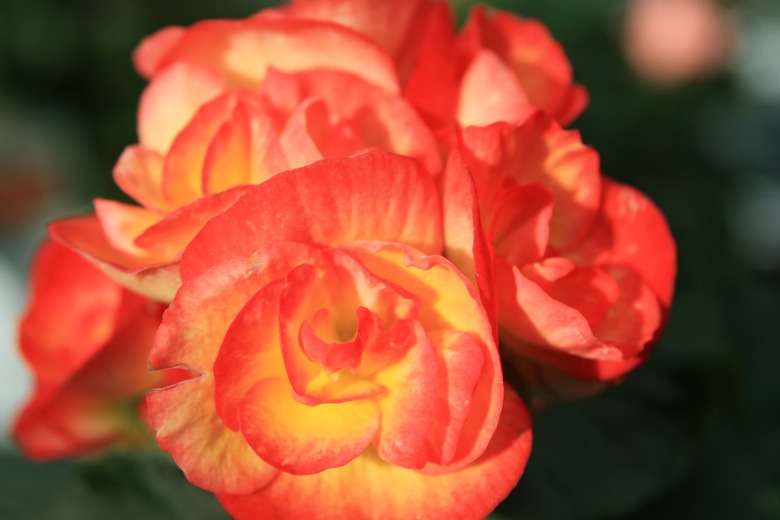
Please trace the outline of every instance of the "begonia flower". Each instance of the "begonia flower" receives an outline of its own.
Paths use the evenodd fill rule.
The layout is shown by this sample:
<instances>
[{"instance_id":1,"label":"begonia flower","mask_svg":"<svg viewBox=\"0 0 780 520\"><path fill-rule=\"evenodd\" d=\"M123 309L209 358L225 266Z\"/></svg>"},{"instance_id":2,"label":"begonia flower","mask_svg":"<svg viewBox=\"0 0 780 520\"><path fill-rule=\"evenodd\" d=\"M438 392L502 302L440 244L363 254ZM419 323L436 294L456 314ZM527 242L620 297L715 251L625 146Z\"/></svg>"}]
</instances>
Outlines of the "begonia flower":
<instances>
[{"instance_id":1,"label":"begonia flower","mask_svg":"<svg viewBox=\"0 0 780 520\"><path fill-rule=\"evenodd\" d=\"M279 175L249 190L236 204L208 223L185 250L180 267L184 283L165 315L150 357L154 369L186 368L199 376L154 392L148 396L149 413L160 447L169 452L190 481L213 492L234 518L386 518L433 517L484 518L515 485L525 465L530 447L530 426L526 408L510 388L505 390L490 319L473 285L449 261L436 254L441 247L441 211L433 179L417 161L376 151L341 160L327 160Z\"/></svg>"},{"instance_id":2,"label":"begonia flower","mask_svg":"<svg viewBox=\"0 0 780 520\"><path fill-rule=\"evenodd\" d=\"M111 448L152 445L152 437L144 416L144 395L150 388L171 382L164 374L148 372L147 359L156 329L161 319L163 307L125 289L80 256L61 245L47 240L38 252L33 265L31 285L31 302L20 324L20 349L34 375L35 391L23 408L13 428L13 436L25 456L36 459L49 459L90 453Z\"/></svg>"},{"instance_id":3,"label":"begonia flower","mask_svg":"<svg viewBox=\"0 0 780 520\"><path fill-rule=\"evenodd\" d=\"M51 224L50 231L55 238L85 255L132 289L161 301L169 301L180 283L177 262L182 250L207 220L233 204L249 185L261 183L277 173L326 158L345 157L374 147L420 159L432 175L440 170L439 154L434 136L410 104L398 95L392 63L380 49L357 34L321 21L205 21L185 30L168 30L147 40L135 55L139 69L153 75L141 98L138 124L139 144L126 148L114 170L115 181L139 206L101 199L95 200L95 215L65 219Z\"/></svg>"},{"instance_id":4,"label":"begonia flower","mask_svg":"<svg viewBox=\"0 0 780 520\"><path fill-rule=\"evenodd\" d=\"M619 378L644 360L660 329L671 302L675 269L675 246L663 216L649 199L634 189L600 176L596 151L582 144L577 131L567 131L540 111L518 126L503 124L462 129L459 148L447 164L444 187L446 253L481 288L484 304L497 310L499 335L506 358L522 372L526 383L553 394L583 393L588 385L568 384L567 379L601 382Z\"/></svg>"},{"instance_id":5,"label":"begonia flower","mask_svg":"<svg viewBox=\"0 0 780 520\"><path fill-rule=\"evenodd\" d=\"M334 22L366 36L383 48L394 59L405 95L437 130L457 122L460 126L486 125L500 121L518 123L536 109L544 110L564 124L571 122L587 105L587 93L583 87L573 82L572 68L561 46L540 22L480 6L474 8L461 32L457 34L452 7L446 2L430 0L295 0L279 9L261 11L257 17L265 20L294 19L317 20Z\"/></svg>"}]
</instances>

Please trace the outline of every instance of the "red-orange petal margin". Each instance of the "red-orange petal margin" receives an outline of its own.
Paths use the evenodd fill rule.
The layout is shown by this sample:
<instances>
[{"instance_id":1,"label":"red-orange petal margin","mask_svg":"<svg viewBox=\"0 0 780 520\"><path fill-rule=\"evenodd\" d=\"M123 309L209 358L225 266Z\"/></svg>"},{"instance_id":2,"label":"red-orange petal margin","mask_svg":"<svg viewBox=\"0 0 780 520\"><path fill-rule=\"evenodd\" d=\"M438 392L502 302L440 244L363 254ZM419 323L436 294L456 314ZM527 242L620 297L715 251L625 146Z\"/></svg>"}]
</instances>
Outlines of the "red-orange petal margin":
<instances>
[{"instance_id":1,"label":"red-orange petal margin","mask_svg":"<svg viewBox=\"0 0 780 520\"><path fill-rule=\"evenodd\" d=\"M441 209L435 184L429 173L416 160L377 150L373 150L350 158L322 161L299 169L281 173L257 186L250 187L245 195L230 208L210 221L192 241L182 255L181 270L183 280L192 279L215 265L228 259L249 257L253 252L274 241L294 241L331 246L336 246L361 240L375 240L406 243L427 254L441 253L442 247Z\"/></svg>"},{"instance_id":2,"label":"red-orange petal margin","mask_svg":"<svg viewBox=\"0 0 780 520\"><path fill-rule=\"evenodd\" d=\"M374 452L368 451L347 465L313 475L301 476L282 474L269 485L255 493L247 495L217 494L217 498L236 520L245 520L259 518L329 520L340 518L355 520L371 519L404 520L411 518L456 518L465 520L485 518L515 486L526 465L531 447L530 417L524 404L510 388L506 388L502 415L497 430L483 455L470 465L457 471L429 474L388 464L382 461Z\"/></svg>"}]
</instances>

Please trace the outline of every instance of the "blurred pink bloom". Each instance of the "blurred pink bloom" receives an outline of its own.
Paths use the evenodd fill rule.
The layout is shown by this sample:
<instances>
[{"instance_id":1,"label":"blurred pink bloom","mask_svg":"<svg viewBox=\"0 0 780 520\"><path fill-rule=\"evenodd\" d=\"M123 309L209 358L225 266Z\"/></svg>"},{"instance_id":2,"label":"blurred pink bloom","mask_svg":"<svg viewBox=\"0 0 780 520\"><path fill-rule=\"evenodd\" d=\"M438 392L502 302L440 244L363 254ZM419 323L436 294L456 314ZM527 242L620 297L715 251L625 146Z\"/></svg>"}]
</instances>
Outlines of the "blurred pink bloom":
<instances>
[{"instance_id":1,"label":"blurred pink bloom","mask_svg":"<svg viewBox=\"0 0 780 520\"><path fill-rule=\"evenodd\" d=\"M695 77L716 71L722 67L729 58L735 42L735 26L729 13L714 0L631 0L628 6L624 30L624 46L627 57L639 75L652 82L670 85L682 83Z\"/></svg>"}]
</instances>

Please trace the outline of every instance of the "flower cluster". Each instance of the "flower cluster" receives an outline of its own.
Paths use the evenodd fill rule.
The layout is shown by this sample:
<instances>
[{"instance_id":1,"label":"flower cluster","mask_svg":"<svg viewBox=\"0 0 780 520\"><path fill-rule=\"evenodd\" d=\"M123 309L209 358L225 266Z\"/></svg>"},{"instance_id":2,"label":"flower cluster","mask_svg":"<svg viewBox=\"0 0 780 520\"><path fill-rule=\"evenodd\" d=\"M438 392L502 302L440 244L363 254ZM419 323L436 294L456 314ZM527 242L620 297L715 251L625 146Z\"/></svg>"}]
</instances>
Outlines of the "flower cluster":
<instances>
[{"instance_id":1,"label":"flower cluster","mask_svg":"<svg viewBox=\"0 0 780 520\"><path fill-rule=\"evenodd\" d=\"M571 67L560 46L540 22L476 7L459 32L450 5L436 0L300 0L238 20L213 20L162 30L143 41L133 56L137 71L149 80L138 105L138 140L119 156L113 179L137 205L97 199L94 214L55 221L33 267L31 307L21 323L21 348L39 383L14 429L20 447L31 457L50 458L155 441L172 456L191 483L213 492L234 518L483 518L515 487L532 448L528 403L595 393L642 363L664 323L672 297L676 250L663 216L643 194L601 175L598 156L568 125L588 104L585 89L573 82ZM520 393L503 381L510 371Z\"/></svg>"}]
</instances>

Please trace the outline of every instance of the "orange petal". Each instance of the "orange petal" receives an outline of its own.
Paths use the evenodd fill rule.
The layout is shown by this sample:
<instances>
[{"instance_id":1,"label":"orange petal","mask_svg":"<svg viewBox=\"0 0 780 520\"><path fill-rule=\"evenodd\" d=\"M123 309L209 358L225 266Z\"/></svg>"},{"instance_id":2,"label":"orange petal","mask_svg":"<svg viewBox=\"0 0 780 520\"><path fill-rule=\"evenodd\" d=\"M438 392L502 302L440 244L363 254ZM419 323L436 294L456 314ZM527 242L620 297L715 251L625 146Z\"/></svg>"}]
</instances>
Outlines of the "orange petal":
<instances>
[{"instance_id":1,"label":"orange petal","mask_svg":"<svg viewBox=\"0 0 780 520\"><path fill-rule=\"evenodd\" d=\"M420 19L415 29L419 34L417 42L412 41L405 51L406 57L399 65L399 70L406 79L403 92L404 98L408 99L433 129L438 130L451 124L455 118L458 102L460 73L455 44L455 23L452 8L448 3L438 2L430 6L426 6L429 11L428 16Z\"/></svg>"},{"instance_id":2,"label":"orange petal","mask_svg":"<svg viewBox=\"0 0 780 520\"><path fill-rule=\"evenodd\" d=\"M558 249L565 249L582 240L594 224L599 208L601 188L598 156L595 151L582 143L578 132L564 130L552 119L541 112L537 112L519 126L495 125L485 128L472 127L462 130L462 141L465 148L464 156L472 169L481 201L492 203L502 185L509 179L519 184L540 183L553 193L554 208L550 227L550 244Z\"/></svg>"},{"instance_id":3,"label":"orange petal","mask_svg":"<svg viewBox=\"0 0 780 520\"><path fill-rule=\"evenodd\" d=\"M230 92L216 98L200 107L195 115L176 137L165 157L163 172L162 191L167 201L172 205L178 207L191 203L204 196L203 182L204 174L204 165L210 144L225 121L229 119L240 94Z\"/></svg>"},{"instance_id":4,"label":"orange petal","mask_svg":"<svg viewBox=\"0 0 780 520\"><path fill-rule=\"evenodd\" d=\"M242 432L249 444L262 459L290 474L301 475L318 473L331 468L343 466L353 460L369 446L379 427L380 422L376 403L371 398L340 403L311 406L297 402L292 396L292 389L286 380L276 379L266 379L256 383L244 397L239 413Z\"/></svg>"},{"instance_id":5,"label":"orange petal","mask_svg":"<svg viewBox=\"0 0 780 520\"><path fill-rule=\"evenodd\" d=\"M500 256L510 264L521 266L541 260L547 250L550 230L550 221L553 214L552 196L549 190L539 184L527 184L520 186L515 186L502 190L498 199L495 203L495 211L491 229L491 234L496 256Z\"/></svg>"},{"instance_id":6,"label":"orange petal","mask_svg":"<svg viewBox=\"0 0 780 520\"><path fill-rule=\"evenodd\" d=\"M373 150L350 159L322 161L300 169L281 173L258 186L251 187L235 205L210 221L188 246L182 258L182 268L186 280L226 259L246 257L264 245L274 241L286 240L329 245L337 245L363 239L376 239L405 242L424 251L431 252L441 251L441 221L438 195L430 175L414 160ZM321 215L329 215L324 221Z\"/></svg>"},{"instance_id":7,"label":"orange petal","mask_svg":"<svg viewBox=\"0 0 780 520\"><path fill-rule=\"evenodd\" d=\"M138 113L138 132L140 145L161 153L167 152L177 135L189 122L203 104L215 97L226 89L225 80L215 71L193 63L175 63L154 76L151 82L145 89L141 97Z\"/></svg>"},{"instance_id":8,"label":"orange petal","mask_svg":"<svg viewBox=\"0 0 780 520\"><path fill-rule=\"evenodd\" d=\"M573 84L571 66L561 46L550 34L546 27L536 20L521 18L509 13L497 11L489 11L481 6L473 9L460 38L483 49L489 49L498 54L502 59L514 72L532 103L554 117L563 125L567 124L577 116L587 103L587 95L582 87Z\"/></svg>"},{"instance_id":9,"label":"orange petal","mask_svg":"<svg viewBox=\"0 0 780 520\"><path fill-rule=\"evenodd\" d=\"M186 28L175 26L169 26L158 31L143 40L139 46L134 50L132 58L134 66L138 73L145 78L150 79L159 68L161 60L180 39L184 34Z\"/></svg>"},{"instance_id":10,"label":"orange petal","mask_svg":"<svg viewBox=\"0 0 780 520\"><path fill-rule=\"evenodd\" d=\"M385 279L391 280L420 299L418 319L425 330L431 331L452 329L469 335L482 347L485 360L477 385L472 396L472 410L461 431L458 447L449 468L462 467L470 462L484 450L497 424L500 411L501 395L503 391L500 363L489 320L473 287L449 261L437 256L426 256L406 246L399 244L363 243L353 248L353 252L368 269ZM435 345L439 349L446 345Z\"/></svg>"},{"instance_id":11,"label":"orange petal","mask_svg":"<svg viewBox=\"0 0 780 520\"><path fill-rule=\"evenodd\" d=\"M198 23L189 28L184 35L166 54L158 66L162 67L173 62L188 61L207 66L222 72L231 86L255 89L259 84L270 67L289 72L319 68L331 68L355 74L390 92L398 92L398 85L392 61L381 49L364 37L334 24L315 21L283 19L279 20L247 20L241 21L211 20Z\"/></svg>"},{"instance_id":12,"label":"orange petal","mask_svg":"<svg viewBox=\"0 0 780 520\"><path fill-rule=\"evenodd\" d=\"M280 136L280 144L291 168L299 168L323 159L324 157L311 133L321 133L311 130L310 125L327 127L327 112L323 102L310 99L302 103L290 116Z\"/></svg>"},{"instance_id":13,"label":"orange petal","mask_svg":"<svg viewBox=\"0 0 780 520\"><path fill-rule=\"evenodd\" d=\"M392 56L399 53L407 37L415 15L423 0L352 0L347 2L340 0L328 0L306 1L295 1L280 10L286 16L303 19L328 21L353 30L364 35L376 43Z\"/></svg>"},{"instance_id":14,"label":"orange petal","mask_svg":"<svg viewBox=\"0 0 780 520\"><path fill-rule=\"evenodd\" d=\"M118 186L127 194L147 209L155 211L168 211L175 208L163 196L161 187L163 166L163 156L151 149L136 145L126 147L113 169L113 177Z\"/></svg>"},{"instance_id":15,"label":"orange petal","mask_svg":"<svg viewBox=\"0 0 780 520\"><path fill-rule=\"evenodd\" d=\"M375 381L389 389L386 393L375 397L381 413L381 428L375 443L378 456L383 460L398 466L417 469L422 468L429 458L427 439L436 409L437 381L439 376L436 351L419 323L413 322L401 331L404 344L405 354L403 358L388 366L384 366L375 376Z\"/></svg>"},{"instance_id":16,"label":"orange petal","mask_svg":"<svg viewBox=\"0 0 780 520\"><path fill-rule=\"evenodd\" d=\"M346 466L307 476L282 474L267 487L251 495L236 495L218 494L217 498L232 516L238 520L256 519L258 510L265 515L282 520L304 518L315 520L336 518L404 520L410 518L456 518L465 520L485 518L514 487L523 471L531 448L530 418L525 407L515 393L508 389L505 395L501 420L490 444L480 458L464 469L436 474L428 474L387 464L369 450Z\"/></svg>"},{"instance_id":17,"label":"orange petal","mask_svg":"<svg viewBox=\"0 0 780 520\"><path fill-rule=\"evenodd\" d=\"M580 312L552 298L542 286L528 278L520 268L508 264L500 258L495 261L499 303L499 322L501 329L507 333L508 338L541 345L547 345L563 350L576 350L585 349L596 341L592 331L585 318Z\"/></svg>"},{"instance_id":18,"label":"orange petal","mask_svg":"<svg viewBox=\"0 0 780 520\"><path fill-rule=\"evenodd\" d=\"M597 225L584 243L567 255L586 264L625 266L635 270L656 294L666 309L670 306L673 293L676 270L676 247L667 223L662 213L647 197L637 190L605 177L603 184L603 191L601 211Z\"/></svg>"},{"instance_id":19,"label":"orange petal","mask_svg":"<svg viewBox=\"0 0 780 520\"><path fill-rule=\"evenodd\" d=\"M30 304L20 323L20 342L21 352L30 364L38 380L48 386L62 383L104 345L116 327L123 295L121 287L75 252L55 242L46 241L34 257L31 275ZM84 291L84 287L89 287L94 290Z\"/></svg>"},{"instance_id":20,"label":"orange petal","mask_svg":"<svg viewBox=\"0 0 780 520\"><path fill-rule=\"evenodd\" d=\"M439 402L436 408L428 438L431 460L440 465L449 465L457 454L459 437L472 409L473 396L480 379L485 361L483 346L470 335L452 331L442 331L432 335L432 341L438 348L439 366L436 395Z\"/></svg>"},{"instance_id":21,"label":"orange petal","mask_svg":"<svg viewBox=\"0 0 780 520\"><path fill-rule=\"evenodd\" d=\"M102 199L95 199L94 204L97 218L109 243L118 251L139 258L143 258L148 264L168 260L166 258L158 256L137 246L135 242L136 238L148 228L158 222L162 216L141 207L124 204L119 202Z\"/></svg>"},{"instance_id":22,"label":"orange petal","mask_svg":"<svg viewBox=\"0 0 780 520\"><path fill-rule=\"evenodd\" d=\"M223 123L210 144L204 160L203 173L203 191L210 194L217 193L239 185L259 184L279 172L289 168L271 119L269 115L241 101L233 110L231 117Z\"/></svg>"},{"instance_id":23,"label":"orange petal","mask_svg":"<svg viewBox=\"0 0 780 520\"><path fill-rule=\"evenodd\" d=\"M249 493L261 487L274 478L276 471L258 458L240 434L229 429L218 416L214 401L215 385L211 371L223 339L234 317L254 293L267 284L277 273L273 268L265 272L262 259L230 261L213 269L207 275L182 286L165 315L157 333L150 357L150 365L156 369L182 367L201 373L201 377L150 393L147 399L150 422L157 432L157 440L160 447L171 454L190 481L209 490L234 493Z\"/></svg>"},{"instance_id":24,"label":"orange petal","mask_svg":"<svg viewBox=\"0 0 780 520\"><path fill-rule=\"evenodd\" d=\"M528 100L522 88L511 70L492 51L480 50L473 59L462 77L456 119L461 126L484 126L501 121L515 124L524 120L534 111L534 107Z\"/></svg>"},{"instance_id":25,"label":"orange petal","mask_svg":"<svg viewBox=\"0 0 780 520\"><path fill-rule=\"evenodd\" d=\"M158 222L143 231L134 241L135 245L152 254L172 262L177 260L182 251L210 219L234 204L246 191L246 186L240 186L214 195L205 196L168 214Z\"/></svg>"},{"instance_id":26,"label":"orange petal","mask_svg":"<svg viewBox=\"0 0 780 520\"><path fill-rule=\"evenodd\" d=\"M82 216L63 219L50 223L48 229L52 238L79 253L124 286L153 300L166 302L171 300L181 283L179 275L178 265L170 262L152 263L145 257L140 257L115 249L108 241L99 221L93 216Z\"/></svg>"},{"instance_id":27,"label":"orange petal","mask_svg":"<svg viewBox=\"0 0 780 520\"><path fill-rule=\"evenodd\" d=\"M481 301L488 312L494 331L494 337L497 338L497 301L495 297L495 284L493 272L493 252L485 235L481 221L480 210L475 184L468 167L456 149L451 152L442 180L442 204L444 211L444 232L445 254L463 273L467 278L479 288Z\"/></svg>"},{"instance_id":28,"label":"orange petal","mask_svg":"<svg viewBox=\"0 0 780 520\"><path fill-rule=\"evenodd\" d=\"M235 315L224 337L219 352L213 364L216 382L215 400L218 413L228 427L234 430L239 430L238 409L241 400L255 382L285 373L281 350L279 332L278 302L279 294L284 285L284 278L296 265L309 262L320 255L318 251L302 244L278 242L258 252L249 260L248 266L261 274L267 284L254 293ZM175 354L168 362L175 362Z\"/></svg>"}]
</instances>

